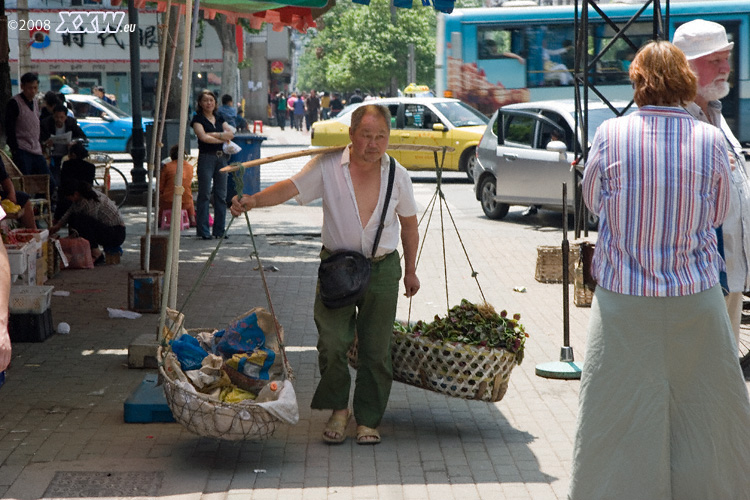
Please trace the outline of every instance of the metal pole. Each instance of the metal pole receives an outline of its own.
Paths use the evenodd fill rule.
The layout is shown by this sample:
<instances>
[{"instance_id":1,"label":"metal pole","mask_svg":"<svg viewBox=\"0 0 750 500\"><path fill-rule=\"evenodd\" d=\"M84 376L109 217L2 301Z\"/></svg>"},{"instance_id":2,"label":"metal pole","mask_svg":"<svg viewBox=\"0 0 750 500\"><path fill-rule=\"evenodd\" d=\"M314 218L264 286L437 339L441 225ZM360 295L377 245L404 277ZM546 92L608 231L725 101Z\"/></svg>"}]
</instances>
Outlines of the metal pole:
<instances>
[{"instance_id":1,"label":"metal pole","mask_svg":"<svg viewBox=\"0 0 750 500\"><path fill-rule=\"evenodd\" d=\"M567 183L562 183L563 215L562 266L563 270L562 274L563 288L563 346L561 349L560 362L574 362L573 351L570 345L569 296L569 252L568 229Z\"/></svg>"},{"instance_id":2,"label":"metal pole","mask_svg":"<svg viewBox=\"0 0 750 500\"><path fill-rule=\"evenodd\" d=\"M542 363L536 366L535 371L536 375L547 378L564 379L580 379L582 371L582 367L574 361L573 349L570 345L569 314L569 257L567 191L567 183L562 183L563 227L563 237L561 247L563 297L563 345L561 349L559 362Z\"/></svg>"},{"instance_id":3,"label":"metal pole","mask_svg":"<svg viewBox=\"0 0 750 500\"><path fill-rule=\"evenodd\" d=\"M141 75L139 30L131 30L129 34L129 44L131 63L131 83L133 128L131 144L131 154L133 161L133 167L131 171L132 183L129 188L135 193L144 193L148 186L146 180L147 171L143 166L145 155L144 136L142 124L142 95L141 90L142 86ZM129 23L138 27L138 12L133 1L128 1L128 10Z\"/></svg>"}]
</instances>

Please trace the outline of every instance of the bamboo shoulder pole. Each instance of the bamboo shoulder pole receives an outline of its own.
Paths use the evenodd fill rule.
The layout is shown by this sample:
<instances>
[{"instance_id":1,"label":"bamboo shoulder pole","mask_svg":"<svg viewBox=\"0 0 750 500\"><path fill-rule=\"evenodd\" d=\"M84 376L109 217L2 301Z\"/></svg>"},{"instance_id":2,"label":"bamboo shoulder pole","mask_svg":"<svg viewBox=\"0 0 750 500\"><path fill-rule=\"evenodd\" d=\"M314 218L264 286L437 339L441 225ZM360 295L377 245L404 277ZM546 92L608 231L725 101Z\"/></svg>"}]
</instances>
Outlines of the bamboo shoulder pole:
<instances>
[{"instance_id":1,"label":"bamboo shoulder pole","mask_svg":"<svg viewBox=\"0 0 750 500\"><path fill-rule=\"evenodd\" d=\"M237 164L230 165L221 169L221 172L233 172L242 168L248 168L266 164L304 156L312 156L338 152L343 150L347 146L335 146L323 148L313 148L266 157ZM430 151L429 152L437 151L454 152L455 148L448 146L407 145L394 145L389 147L388 150Z\"/></svg>"}]
</instances>

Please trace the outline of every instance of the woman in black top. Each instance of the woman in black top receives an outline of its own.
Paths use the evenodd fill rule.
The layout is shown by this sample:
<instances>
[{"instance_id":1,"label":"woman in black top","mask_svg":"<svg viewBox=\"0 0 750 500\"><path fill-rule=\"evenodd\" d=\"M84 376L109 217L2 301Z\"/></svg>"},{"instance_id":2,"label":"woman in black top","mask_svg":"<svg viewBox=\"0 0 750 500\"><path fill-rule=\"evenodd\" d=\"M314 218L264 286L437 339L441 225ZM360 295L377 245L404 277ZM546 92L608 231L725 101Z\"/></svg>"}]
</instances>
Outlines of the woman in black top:
<instances>
[{"instance_id":1,"label":"woman in black top","mask_svg":"<svg viewBox=\"0 0 750 500\"><path fill-rule=\"evenodd\" d=\"M199 149L199 155L197 164L198 186L198 191L196 212L197 236L206 239L211 239L211 231L209 227L209 204L213 187L214 222L213 227L213 237L221 238L224 233L226 214L227 174L219 171L227 165L228 155L224 154L222 150L223 143L233 140L234 135L229 124L216 114L216 97L210 90L204 89L199 95L196 107L197 111L191 123L198 139Z\"/></svg>"}]
</instances>

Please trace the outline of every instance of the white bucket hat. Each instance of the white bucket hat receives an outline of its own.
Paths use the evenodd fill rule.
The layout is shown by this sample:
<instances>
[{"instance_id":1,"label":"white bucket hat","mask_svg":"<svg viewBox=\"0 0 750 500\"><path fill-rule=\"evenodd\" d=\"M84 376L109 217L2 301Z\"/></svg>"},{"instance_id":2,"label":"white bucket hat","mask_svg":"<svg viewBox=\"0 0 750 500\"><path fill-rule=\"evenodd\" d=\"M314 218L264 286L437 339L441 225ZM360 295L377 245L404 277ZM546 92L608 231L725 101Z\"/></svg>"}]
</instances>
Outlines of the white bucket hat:
<instances>
[{"instance_id":1,"label":"white bucket hat","mask_svg":"<svg viewBox=\"0 0 750 500\"><path fill-rule=\"evenodd\" d=\"M726 32L723 26L714 22L698 19L686 23L680 26L675 32L673 38L673 44L682 50L685 54L688 60L699 58L717 52L721 52L730 50L734 47L734 42L728 42Z\"/></svg>"}]
</instances>

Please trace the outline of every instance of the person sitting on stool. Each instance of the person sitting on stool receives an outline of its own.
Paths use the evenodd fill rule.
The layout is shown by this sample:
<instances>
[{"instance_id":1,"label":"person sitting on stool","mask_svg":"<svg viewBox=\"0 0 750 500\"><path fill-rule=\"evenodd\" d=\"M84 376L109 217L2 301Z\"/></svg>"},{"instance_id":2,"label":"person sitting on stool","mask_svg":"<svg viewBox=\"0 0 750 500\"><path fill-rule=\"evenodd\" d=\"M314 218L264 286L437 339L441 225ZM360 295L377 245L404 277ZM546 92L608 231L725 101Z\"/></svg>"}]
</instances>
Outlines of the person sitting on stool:
<instances>
[{"instance_id":1,"label":"person sitting on stool","mask_svg":"<svg viewBox=\"0 0 750 500\"><path fill-rule=\"evenodd\" d=\"M163 220L163 211L172 209L173 199L175 188L175 180L177 168L178 149L178 145L176 144L170 148L170 157L172 161L163 165L159 179L159 221ZM183 160L182 185L184 189L182 197L182 209L186 210L188 215L190 227L197 227L194 204L192 194L193 168L191 164Z\"/></svg>"}]
</instances>

